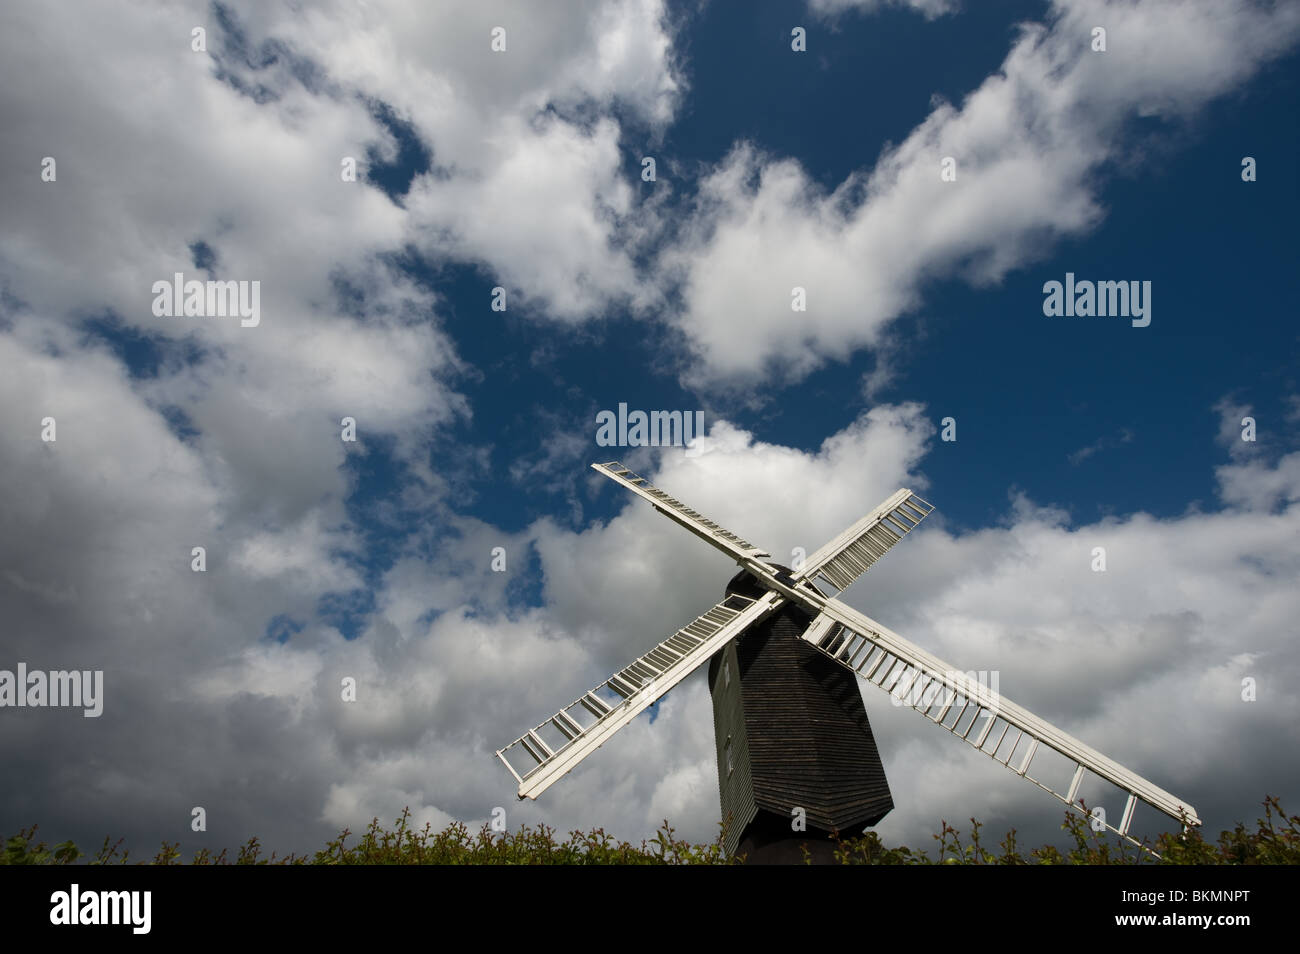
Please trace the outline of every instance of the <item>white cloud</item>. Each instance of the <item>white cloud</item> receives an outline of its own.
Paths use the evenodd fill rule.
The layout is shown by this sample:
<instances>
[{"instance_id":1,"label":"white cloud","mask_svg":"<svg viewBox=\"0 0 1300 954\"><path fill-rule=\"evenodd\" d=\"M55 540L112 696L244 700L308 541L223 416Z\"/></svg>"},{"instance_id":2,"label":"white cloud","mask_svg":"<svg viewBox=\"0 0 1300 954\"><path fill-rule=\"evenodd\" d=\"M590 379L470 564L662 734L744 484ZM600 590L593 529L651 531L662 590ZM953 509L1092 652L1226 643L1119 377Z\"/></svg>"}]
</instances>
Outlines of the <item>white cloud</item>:
<instances>
[{"instance_id":1,"label":"white cloud","mask_svg":"<svg viewBox=\"0 0 1300 954\"><path fill-rule=\"evenodd\" d=\"M2 402L0 596L10 628L5 653L35 666L105 668L107 701L97 732L23 714L0 725L4 752L60 753L49 772L1 793L6 819L43 804L42 823L90 844L110 831L130 839L188 836L190 805L208 804L211 836L233 845L255 832L303 848L363 800L385 810L426 790L417 807L428 817L486 817L506 786L475 728L477 666L507 679L521 706L535 700L516 689L543 658L582 664L548 626L521 621L521 635L460 607L475 589L499 606L505 580L480 578L441 551L454 581L432 589L400 560L377 604L398 614L419 603L401 629L381 617L365 637L349 643L330 627L311 622L283 646L265 638L268 620L315 621L324 601L362 582L352 559L366 543L342 505L352 486L344 463L388 438L422 485L407 489L439 523L448 475L431 470L427 453L438 428L470 411L454 384L465 369L438 324L439 298L384 262L416 235L433 259L481 262L527 284L534 299L576 312L630 291L624 254L607 246L629 204L610 109L657 138L682 92L659 2L632 0L601 6L403 5L359 23L354 5L176 5L159 12L121 3L6 10L0 44L5 219L0 234L0 398ZM342 156L395 155L395 142L367 105L378 97L411 122L457 190L423 220L367 184L339 181ZM261 281L260 326L153 316L152 283L179 271L198 278L189 246L202 240L214 252L216 277ZM133 378L105 343L83 337L82 319L109 313L160 348L159 375ZM557 177L543 207L502 210L494 193L535 173ZM340 711L339 678L350 673L362 681L357 709ZM486 29L499 21L509 28L509 53L493 59ZM571 276L556 275L552 231L561 222ZM481 223L509 226L515 244L492 244ZM339 441L342 416L357 418L358 444ZM208 53L190 50L192 26L207 27ZM190 571L191 547L207 548L207 573ZM41 442L39 421L57 418L58 442ZM463 523L475 546L503 535ZM43 155L57 159L57 181L40 181ZM526 715L503 707L501 734ZM194 430L185 440L176 432L174 408ZM399 747L409 761L384 771ZM463 762L462 789L446 782Z\"/></svg>"},{"instance_id":2,"label":"white cloud","mask_svg":"<svg viewBox=\"0 0 1300 954\"><path fill-rule=\"evenodd\" d=\"M1219 414L1218 442L1228 453L1231 462L1216 468L1215 473L1221 498L1229 505L1249 510L1268 511L1281 504L1290 504L1297 500L1296 490L1300 485L1300 451L1280 456L1274 444L1281 431L1275 422L1262 428L1252 407L1225 395L1212 408ZM1248 417L1253 421L1253 440L1246 440L1247 428L1243 423ZM1287 396L1288 407L1297 407L1297 395ZM1284 420L1293 420L1293 415L1284 414Z\"/></svg>"},{"instance_id":3,"label":"white cloud","mask_svg":"<svg viewBox=\"0 0 1300 954\"><path fill-rule=\"evenodd\" d=\"M627 169L618 148L625 129L611 116L613 107L653 144L673 116L685 82L672 50L672 35L661 0L624 0L598 5L574 1L538 7L501 2L479 3L469 10L458 4L383 4L383 13L362 16L344 6L300 23L297 12L281 8L262 25L330 66L337 78L394 106L433 150L435 171L416 179L408 199L407 235L425 255L477 262L552 317L568 320L596 317L616 303L643 306L654 297L635 273L627 240L646 227L633 219L633 183L639 181L639 167ZM489 47L492 28L506 29L507 51L495 54Z\"/></svg>"},{"instance_id":4,"label":"white cloud","mask_svg":"<svg viewBox=\"0 0 1300 954\"><path fill-rule=\"evenodd\" d=\"M912 9L922 14L929 19L955 12L959 6L958 0L809 0L809 9L820 15L832 18L852 9L865 14L874 13L890 7L903 7Z\"/></svg>"},{"instance_id":5,"label":"white cloud","mask_svg":"<svg viewBox=\"0 0 1300 954\"><path fill-rule=\"evenodd\" d=\"M958 106L941 102L903 142L883 153L873 168L852 174L829 195L814 183L795 160L767 155L755 144L743 142L702 182L696 208L675 245L661 257L665 274L681 281L686 306L674 320L688 339L697 366L688 380L700 387L803 376L821 364L879 344L891 320L919 305L919 287L928 277L961 276L977 285L991 283L1042 256L1055 240L1094 229L1105 214L1096 188L1106 163L1120 157L1129 125L1136 116L1185 121L1206 102L1235 88L1267 61L1290 48L1300 33L1300 7L1235 4L1230 17L1216 0L1107 3L1100 0L1057 0L1044 24L1026 24L998 72L990 76ZM1109 33L1106 53L1090 51L1091 27L1103 22ZM791 311L792 288L807 290L807 312ZM942 158L956 159L957 181L940 181ZM1037 305L1026 303L1027 321Z\"/></svg>"},{"instance_id":6,"label":"white cloud","mask_svg":"<svg viewBox=\"0 0 1300 954\"><path fill-rule=\"evenodd\" d=\"M420 177L408 199L414 237L431 252L449 248L458 255L489 263L508 292L545 306L545 313L560 319L587 319L612 301L633 300L644 305L650 292L637 290L640 283L626 251L611 244L633 210L632 190L618 152L619 127L612 120L601 120L588 131L553 117L533 121L503 116L490 134L495 156L492 167L471 178ZM486 294L482 305L489 314Z\"/></svg>"}]
</instances>

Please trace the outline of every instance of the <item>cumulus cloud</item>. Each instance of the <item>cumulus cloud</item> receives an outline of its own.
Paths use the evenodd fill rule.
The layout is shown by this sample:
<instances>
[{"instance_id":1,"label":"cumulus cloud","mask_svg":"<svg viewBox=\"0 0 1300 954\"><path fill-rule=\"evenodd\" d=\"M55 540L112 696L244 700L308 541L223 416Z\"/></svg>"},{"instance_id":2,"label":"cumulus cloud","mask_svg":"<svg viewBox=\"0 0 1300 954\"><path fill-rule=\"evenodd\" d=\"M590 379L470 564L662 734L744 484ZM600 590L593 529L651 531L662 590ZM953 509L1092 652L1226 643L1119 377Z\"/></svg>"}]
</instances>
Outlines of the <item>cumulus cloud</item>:
<instances>
[{"instance_id":1,"label":"cumulus cloud","mask_svg":"<svg viewBox=\"0 0 1300 954\"><path fill-rule=\"evenodd\" d=\"M210 833L227 844L269 827L285 844L319 843L320 834L371 792L400 787L383 809L430 784L427 762L494 769L470 751L423 751L424 766L349 778L335 769L357 754L408 743L442 698L456 700L462 717L482 702L459 693L453 647L434 665L417 653L406 687L381 678L421 626L470 637L477 606L503 601L504 579L466 585L463 554L443 550L419 569L447 564L451 584L431 587L399 559L375 604L403 619L404 630L383 619L351 643L325 621L364 594L367 535L345 503L356 484L351 466L369 454L392 454L429 524L465 546L512 538L450 514L427 453L438 430L472 411L455 387L466 368L439 324L440 298L392 262L414 242L435 262L466 261L534 286L531 297L562 317L627 292L629 268L609 243L628 202L611 115L660 136L682 89L660 3L631 1L532 10L513 4L391 4L360 22L354 5L72 5L41 13L13 8L0 32L0 173L7 185L4 228L0 229L1 595L8 657L49 668L105 668L105 715L77 725L18 712L0 728L5 762L29 783L3 791L5 819L39 819L96 843L108 831L147 841L188 826L190 807L212 807ZM176 273L261 282L261 324L158 317L151 310L153 283ZM398 152L392 120L430 147L435 167L405 205L364 180ZM503 189L555 174L544 205L500 206ZM349 716L332 709L344 674L362 680L361 701ZM462 817L488 817L480 797L427 796ZM534 661L522 635L501 675L520 683ZM565 223L570 275L557 274L553 229ZM403 582L419 593L419 621L405 621ZM491 26L508 29L508 54L489 51ZM493 245L484 223L510 229L515 244ZM341 181L345 157L360 159L362 182ZM340 419L358 420L358 443L340 442ZM554 654L550 630L536 623L538 653ZM207 550L207 573L190 572L191 548ZM40 421L57 420L57 441L40 441ZM207 49L191 49L191 28L206 28ZM55 181L41 181L41 158L57 161ZM123 341L157 360L123 360ZM464 746L463 724L441 746Z\"/></svg>"},{"instance_id":2,"label":"cumulus cloud","mask_svg":"<svg viewBox=\"0 0 1300 954\"><path fill-rule=\"evenodd\" d=\"M596 7L574 3L541 11L515 5L391 4L364 17L345 3L302 12L296 4L172 6L160 17L96 4L40 14L11 10L3 51L11 77L0 98L11 134L0 151L8 187L0 266L10 301L32 305L6 317L38 325L24 334L45 339L62 333L46 326L106 314L162 345L181 338L199 368L173 367L150 396L207 417L197 428L222 457L249 440L233 418L267 414L301 433L308 408L320 412L316 425L349 412L373 431L409 432L409 421L444 422L468 410L453 390L460 363L437 324L438 298L387 263L392 252L412 244L431 260L483 264L513 291L559 318L589 317L614 300L643 304L652 298L630 266L631 202L611 109L653 133L669 119L682 88L661 3L630 0ZM182 319L160 320L151 313L152 285L178 272L204 279L192 249L202 242L213 278L261 281L263 318L258 328ZM414 135L432 148L435 167L416 179L404 209L375 187L339 181L343 157L387 156L395 151L392 132L378 117L376 102L409 122ZM54 73L30 36L56 36L67 61ZM33 144L58 162L56 182L43 182ZM190 28L197 23L208 30L208 50L190 49ZM490 51L490 29L507 28L507 52Z\"/></svg>"},{"instance_id":3,"label":"cumulus cloud","mask_svg":"<svg viewBox=\"0 0 1300 954\"><path fill-rule=\"evenodd\" d=\"M1101 0L1056 0L1043 23L1025 23L1001 67L958 105L941 102L901 143L886 149L873 166L854 173L828 194L812 180L797 160L768 154L756 143L742 142L701 182L693 214L660 262L666 274L680 283L685 306L673 319L688 341L697 365L688 379L700 387L802 377L824 363L880 344L892 319L919 306L922 285L929 278L957 276L978 285L998 282L1010 271L1038 259L1059 238L1084 234L1105 217L1097 185L1123 148L1135 117L1185 121L1210 99L1228 93L1300 37L1300 14L1294 6L1234 5L1231 18L1215 0L1108 3ZM1095 54L1090 47L1092 27L1106 24L1108 51ZM806 289L807 311L792 312L792 289ZM941 160L956 159L956 181L941 181Z\"/></svg>"},{"instance_id":4,"label":"cumulus cloud","mask_svg":"<svg viewBox=\"0 0 1300 954\"><path fill-rule=\"evenodd\" d=\"M1252 407L1226 394L1213 407L1219 415L1218 443L1228 454L1231 462L1218 467L1215 472L1222 498L1231 505L1252 510L1268 511L1279 505L1293 503L1296 499L1297 479L1300 475L1300 452L1284 454L1278 440L1283 430L1275 424L1262 432ZM1296 406L1296 395L1290 395L1286 400L1290 409ZM1282 419L1294 423L1294 415L1289 410Z\"/></svg>"},{"instance_id":5,"label":"cumulus cloud","mask_svg":"<svg viewBox=\"0 0 1300 954\"><path fill-rule=\"evenodd\" d=\"M538 307L535 315L570 321L596 317L615 304L645 307L656 294L631 264L640 243L628 244L647 224L636 219L630 175L619 149L621 134L655 143L674 114L686 82L672 50L672 33L661 0L626 0L596 5L572 1L540 7L503 2L464 5L386 3L363 14L341 3L302 21L297 10L282 5L256 16L262 30L289 38L309 56L327 63L341 82L394 106L432 151L434 167L416 177L407 196L406 238L426 256L455 258L481 265L507 287ZM494 54L489 45L494 28L505 29L505 51Z\"/></svg>"}]
</instances>

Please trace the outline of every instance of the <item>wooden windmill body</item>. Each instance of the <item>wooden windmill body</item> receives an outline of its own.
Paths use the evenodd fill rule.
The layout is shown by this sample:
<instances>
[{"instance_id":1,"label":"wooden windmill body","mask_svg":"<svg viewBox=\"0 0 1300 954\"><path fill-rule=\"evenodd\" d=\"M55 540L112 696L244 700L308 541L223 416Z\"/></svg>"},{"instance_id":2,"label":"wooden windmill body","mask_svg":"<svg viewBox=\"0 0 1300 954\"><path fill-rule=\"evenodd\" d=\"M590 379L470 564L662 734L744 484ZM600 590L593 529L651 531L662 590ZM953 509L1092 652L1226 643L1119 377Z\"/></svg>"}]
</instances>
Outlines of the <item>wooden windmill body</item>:
<instances>
[{"instance_id":1,"label":"wooden windmill body","mask_svg":"<svg viewBox=\"0 0 1300 954\"><path fill-rule=\"evenodd\" d=\"M789 603L750 627L711 658L708 679L713 705L720 796L726 849L753 862L799 863L805 846L816 860L829 860L831 835L853 836L879 821L894 805L862 697L853 674L801 639L814 618L797 605ZM761 596L762 586L753 575L743 570L727 585L727 595Z\"/></svg>"}]
</instances>

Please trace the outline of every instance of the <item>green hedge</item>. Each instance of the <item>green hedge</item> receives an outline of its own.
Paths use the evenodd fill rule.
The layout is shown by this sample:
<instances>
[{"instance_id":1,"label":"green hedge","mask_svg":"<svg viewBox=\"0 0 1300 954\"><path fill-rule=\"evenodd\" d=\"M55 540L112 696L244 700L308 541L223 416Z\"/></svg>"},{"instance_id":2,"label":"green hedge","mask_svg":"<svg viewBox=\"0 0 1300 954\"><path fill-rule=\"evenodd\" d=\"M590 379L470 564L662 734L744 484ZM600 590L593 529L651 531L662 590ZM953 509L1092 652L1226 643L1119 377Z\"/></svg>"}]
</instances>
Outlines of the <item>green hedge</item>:
<instances>
[{"instance_id":1,"label":"green hedge","mask_svg":"<svg viewBox=\"0 0 1300 954\"><path fill-rule=\"evenodd\" d=\"M408 808L389 830L374 819L355 844L347 844L352 833L346 830L312 856L263 857L258 838L250 838L233 858L201 848L188 863L182 859L178 844L165 842L148 864L316 864L335 865L414 864L730 864L719 841L701 846L677 839L666 821L654 838L637 846L614 839L601 829L572 833L561 842L547 826L493 834L486 826L475 835L461 822L438 831L410 828ZM843 864L1300 864L1300 816L1286 816L1277 798L1265 797L1264 815L1251 830L1242 822L1209 843L1198 828L1184 834L1166 833L1147 846L1155 855L1107 833L1093 833L1086 817L1067 811L1063 825L1073 846L1064 852L1051 845L1023 851L1018 844L1014 828L991 850L981 842L980 823L973 819L970 837L964 844L958 831L943 821L932 852L884 846L875 832L837 842L836 857ZM0 864L77 864L86 857L70 840L52 848L36 840L36 825L6 839ZM129 852L106 838L103 846L86 864L128 864Z\"/></svg>"}]
</instances>

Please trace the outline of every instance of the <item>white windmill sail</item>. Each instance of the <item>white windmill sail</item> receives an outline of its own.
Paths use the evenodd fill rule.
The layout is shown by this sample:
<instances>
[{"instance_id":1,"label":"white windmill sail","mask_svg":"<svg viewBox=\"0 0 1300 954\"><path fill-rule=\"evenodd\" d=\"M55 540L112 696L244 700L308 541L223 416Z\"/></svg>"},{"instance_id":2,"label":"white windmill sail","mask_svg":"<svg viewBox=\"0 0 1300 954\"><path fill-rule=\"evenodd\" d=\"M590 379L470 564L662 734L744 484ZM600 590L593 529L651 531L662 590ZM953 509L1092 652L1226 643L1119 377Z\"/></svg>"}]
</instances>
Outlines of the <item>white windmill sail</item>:
<instances>
[{"instance_id":1,"label":"white windmill sail","mask_svg":"<svg viewBox=\"0 0 1300 954\"><path fill-rule=\"evenodd\" d=\"M1126 804L1118 825L1102 822L1107 828L1128 839L1135 806L1139 800L1188 825L1201 824L1192 806L999 694L859 612L835 600L826 600L821 613L804 633L804 639L866 681L896 696L900 701L1078 811L1075 799L1086 770L1127 793ZM1058 791L1028 773L1040 746L1057 752L1075 767L1068 790Z\"/></svg>"},{"instance_id":2,"label":"white windmill sail","mask_svg":"<svg viewBox=\"0 0 1300 954\"><path fill-rule=\"evenodd\" d=\"M741 561L767 558L771 555L727 530L658 489L616 460L602 464L591 464L592 468L614 480L650 502L660 512L717 548Z\"/></svg>"},{"instance_id":3,"label":"white windmill sail","mask_svg":"<svg viewBox=\"0 0 1300 954\"><path fill-rule=\"evenodd\" d=\"M720 648L785 601L779 594L769 592L756 600L732 594L640 658L496 753L519 782L518 797L535 798L577 765L616 732L710 658Z\"/></svg>"},{"instance_id":4,"label":"white windmill sail","mask_svg":"<svg viewBox=\"0 0 1300 954\"><path fill-rule=\"evenodd\" d=\"M933 511L934 507L906 489L900 489L875 509L806 559L796 576L811 581L824 591L832 587L836 593L842 592L928 515Z\"/></svg>"}]
</instances>

